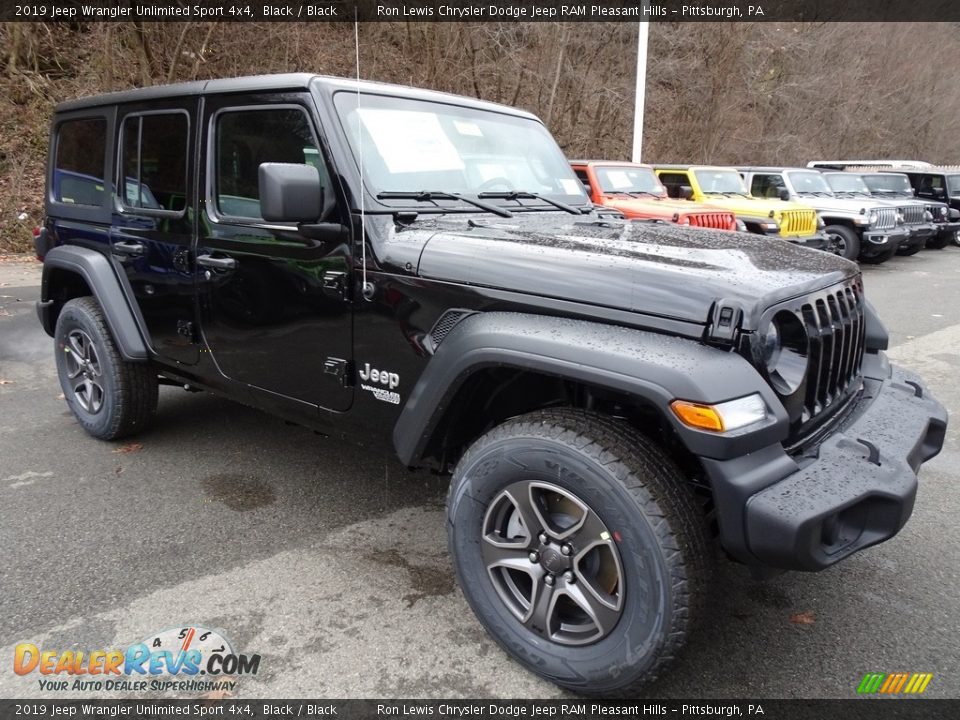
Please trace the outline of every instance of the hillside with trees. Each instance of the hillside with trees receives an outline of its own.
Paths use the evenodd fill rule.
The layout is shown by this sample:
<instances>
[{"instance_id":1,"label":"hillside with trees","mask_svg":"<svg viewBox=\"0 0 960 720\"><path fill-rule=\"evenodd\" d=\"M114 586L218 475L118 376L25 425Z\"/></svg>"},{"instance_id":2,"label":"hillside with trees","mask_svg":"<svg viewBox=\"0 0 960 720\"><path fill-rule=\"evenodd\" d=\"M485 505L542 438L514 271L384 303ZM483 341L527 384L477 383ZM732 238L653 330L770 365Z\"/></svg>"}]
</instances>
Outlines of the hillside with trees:
<instances>
[{"instance_id":1,"label":"hillside with trees","mask_svg":"<svg viewBox=\"0 0 960 720\"><path fill-rule=\"evenodd\" d=\"M644 161L739 164L802 163L814 157L855 156L917 158L941 164L960 162L960 88L955 77L960 38L956 24L656 23L651 24ZM0 32L0 252L30 248L30 231L40 218L48 123L53 105L67 98L153 84L249 74L295 71L354 76L354 27L349 24L130 23L6 23ZM637 27L635 23L406 23L368 23L359 26L362 77L443 90L526 108L543 118L569 156L630 159Z\"/></svg>"}]
</instances>

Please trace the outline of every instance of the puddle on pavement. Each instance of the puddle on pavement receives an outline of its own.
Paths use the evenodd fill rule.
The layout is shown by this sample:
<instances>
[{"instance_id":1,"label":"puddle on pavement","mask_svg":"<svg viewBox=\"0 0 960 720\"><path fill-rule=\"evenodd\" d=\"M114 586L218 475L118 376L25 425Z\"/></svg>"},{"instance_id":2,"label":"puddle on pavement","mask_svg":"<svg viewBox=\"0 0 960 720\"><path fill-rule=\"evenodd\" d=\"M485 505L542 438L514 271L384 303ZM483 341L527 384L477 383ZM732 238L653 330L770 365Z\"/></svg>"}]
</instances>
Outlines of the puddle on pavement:
<instances>
[{"instance_id":1,"label":"puddle on pavement","mask_svg":"<svg viewBox=\"0 0 960 720\"><path fill-rule=\"evenodd\" d=\"M248 511L271 504L276 501L276 496L271 486L255 477L237 473L224 473L207 476L201 480L201 484L209 497L213 500L223 504L232 510L240 512Z\"/></svg>"},{"instance_id":2,"label":"puddle on pavement","mask_svg":"<svg viewBox=\"0 0 960 720\"><path fill-rule=\"evenodd\" d=\"M429 566L412 564L397 550L392 549L387 551L368 555L368 559L380 564L406 569L409 573L411 585L415 592L402 596L408 608L413 606L417 601L430 597L444 596L452 593L455 588L455 583L453 571L447 567L436 568Z\"/></svg>"}]
</instances>

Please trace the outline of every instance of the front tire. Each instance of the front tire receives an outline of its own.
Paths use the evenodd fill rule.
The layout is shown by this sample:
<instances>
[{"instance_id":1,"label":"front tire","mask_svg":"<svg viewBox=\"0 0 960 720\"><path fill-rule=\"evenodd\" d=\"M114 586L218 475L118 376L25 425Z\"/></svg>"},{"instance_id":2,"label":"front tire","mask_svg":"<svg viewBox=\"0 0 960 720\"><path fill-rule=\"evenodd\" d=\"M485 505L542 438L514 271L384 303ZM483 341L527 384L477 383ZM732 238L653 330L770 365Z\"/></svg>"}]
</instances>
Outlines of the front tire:
<instances>
[{"instance_id":1,"label":"front tire","mask_svg":"<svg viewBox=\"0 0 960 720\"><path fill-rule=\"evenodd\" d=\"M158 380L148 364L124 361L113 340L101 308L93 297L82 297L69 300L59 313L55 333L56 362L58 375L65 399L80 425L91 435L100 439L113 440L131 435L144 429L153 417L158 403Z\"/></svg>"},{"instance_id":2,"label":"front tire","mask_svg":"<svg viewBox=\"0 0 960 720\"><path fill-rule=\"evenodd\" d=\"M895 256L896 250L887 250L885 252L873 255L861 257L860 260L861 264L878 265L886 262Z\"/></svg>"},{"instance_id":3,"label":"front tire","mask_svg":"<svg viewBox=\"0 0 960 720\"><path fill-rule=\"evenodd\" d=\"M829 247L831 252L852 261L857 261L860 251L860 239L857 233L851 228L841 225L831 225L826 227L824 231L827 235L829 239Z\"/></svg>"},{"instance_id":4,"label":"front tire","mask_svg":"<svg viewBox=\"0 0 960 720\"><path fill-rule=\"evenodd\" d=\"M480 622L509 655L533 672L561 686L585 695L627 696L655 678L682 647L695 619L699 616L712 567L712 554L703 513L679 469L656 445L623 422L585 411L551 410L521 416L496 427L473 443L455 468L448 499L448 541L460 586Z\"/></svg>"}]
</instances>

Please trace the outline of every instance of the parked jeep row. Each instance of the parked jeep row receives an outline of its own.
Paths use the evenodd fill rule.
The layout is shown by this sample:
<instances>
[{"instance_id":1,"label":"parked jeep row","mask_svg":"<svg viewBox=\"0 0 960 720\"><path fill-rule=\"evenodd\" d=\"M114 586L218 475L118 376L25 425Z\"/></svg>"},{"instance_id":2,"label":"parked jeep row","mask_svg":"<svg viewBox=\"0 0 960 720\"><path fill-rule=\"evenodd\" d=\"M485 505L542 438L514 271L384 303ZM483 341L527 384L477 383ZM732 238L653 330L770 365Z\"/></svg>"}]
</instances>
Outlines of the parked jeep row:
<instances>
[{"instance_id":1,"label":"parked jeep row","mask_svg":"<svg viewBox=\"0 0 960 720\"><path fill-rule=\"evenodd\" d=\"M925 248L941 249L949 243L960 244L960 169L933 168L917 161L896 161L859 169L852 161L815 161L804 167L643 165L621 161L574 160L570 163L594 204L617 210L628 218L666 221L688 226L743 231L774 237L870 264L883 263L895 255L911 255Z\"/></svg>"}]
</instances>

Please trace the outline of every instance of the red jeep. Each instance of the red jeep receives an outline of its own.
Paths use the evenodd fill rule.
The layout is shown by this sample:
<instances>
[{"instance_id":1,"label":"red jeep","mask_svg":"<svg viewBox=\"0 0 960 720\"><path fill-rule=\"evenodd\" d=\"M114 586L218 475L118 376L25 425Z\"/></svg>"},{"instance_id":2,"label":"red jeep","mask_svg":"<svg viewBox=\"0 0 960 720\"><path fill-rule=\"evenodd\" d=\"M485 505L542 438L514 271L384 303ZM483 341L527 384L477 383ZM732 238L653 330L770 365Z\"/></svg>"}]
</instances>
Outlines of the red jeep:
<instances>
[{"instance_id":1,"label":"red jeep","mask_svg":"<svg viewBox=\"0 0 960 720\"><path fill-rule=\"evenodd\" d=\"M629 218L662 220L683 225L725 230L738 230L736 216L728 211L686 200L671 199L651 167L636 163L588 160L575 160L570 163L576 174L586 188L591 200L596 204L615 208Z\"/></svg>"}]
</instances>

